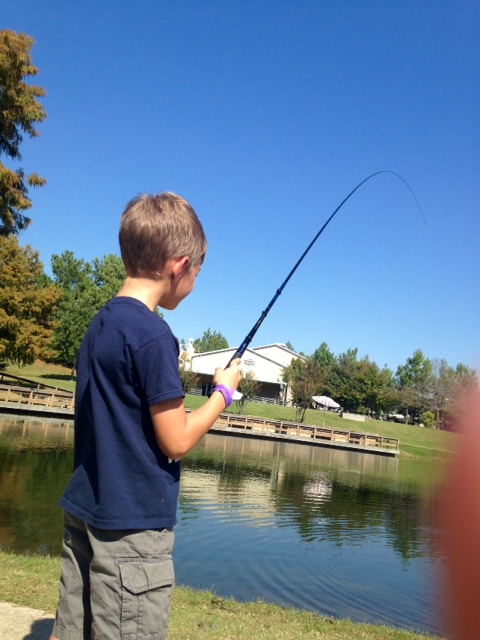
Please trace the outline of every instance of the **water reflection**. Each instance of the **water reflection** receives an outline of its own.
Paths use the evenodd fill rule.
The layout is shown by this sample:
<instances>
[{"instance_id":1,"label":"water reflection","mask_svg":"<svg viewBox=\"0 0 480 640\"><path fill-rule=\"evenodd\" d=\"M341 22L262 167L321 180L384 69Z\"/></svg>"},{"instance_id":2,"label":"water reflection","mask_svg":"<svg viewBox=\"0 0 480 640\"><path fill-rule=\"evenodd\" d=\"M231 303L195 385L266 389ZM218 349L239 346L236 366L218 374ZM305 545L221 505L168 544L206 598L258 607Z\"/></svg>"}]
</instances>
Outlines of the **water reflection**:
<instances>
[{"instance_id":1,"label":"water reflection","mask_svg":"<svg viewBox=\"0 0 480 640\"><path fill-rule=\"evenodd\" d=\"M428 528L434 503L429 499L439 477L439 470L433 465L378 456L292 444L218 436L210 436L199 444L192 455L184 461L183 468L181 512L190 512L190 503L215 506L218 517L247 522L252 526L296 527L301 538L308 542L328 539L339 545L366 542L373 534L385 535L387 540L405 561L428 553Z\"/></svg>"},{"instance_id":2,"label":"water reflection","mask_svg":"<svg viewBox=\"0 0 480 640\"><path fill-rule=\"evenodd\" d=\"M311 446L214 435L209 435L184 459L175 552L178 582L247 600L259 598L334 615L441 632L433 604L440 598L434 577L442 561L442 544L430 545L432 515L437 508L433 490L440 478L441 468L427 463ZM62 524L58 501L71 473L73 461L73 429L71 423L0 417L0 545L15 552L59 554L62 535Z\"/></svg>"}]
</instances>

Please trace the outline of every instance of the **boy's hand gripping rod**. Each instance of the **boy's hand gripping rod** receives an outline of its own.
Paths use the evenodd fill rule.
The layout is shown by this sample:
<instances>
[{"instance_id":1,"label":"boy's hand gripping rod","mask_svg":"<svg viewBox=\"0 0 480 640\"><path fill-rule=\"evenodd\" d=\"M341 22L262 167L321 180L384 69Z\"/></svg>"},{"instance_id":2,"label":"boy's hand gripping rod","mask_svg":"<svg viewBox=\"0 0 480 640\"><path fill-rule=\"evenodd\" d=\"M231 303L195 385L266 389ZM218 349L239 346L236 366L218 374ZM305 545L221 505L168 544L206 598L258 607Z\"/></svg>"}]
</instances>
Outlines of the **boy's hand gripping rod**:
<instances>
[{"instance_id":1,"label":"boy's hand gripping rod","mask_svg":"<svg viewBox=\"0 0 480 640\"><path fill-rule=\"evenodd\" d=\"M389 173L399 178L408 187L414 198L422 216L424 223L426 223L422 210L416 197L413 191L407 182L398 173L388 170L382 170L372 174L366 178L355 187L340 204L331 215L324 224L308 246L290 272L285 280L277 290L275 294L255 324L245 338L226 366L227 369L234 359L241 358L258 330L274 304L293 275L307 254L336 214L348 200L365 182L378 175L384 173Z\"/></svg>"}]
</instances>

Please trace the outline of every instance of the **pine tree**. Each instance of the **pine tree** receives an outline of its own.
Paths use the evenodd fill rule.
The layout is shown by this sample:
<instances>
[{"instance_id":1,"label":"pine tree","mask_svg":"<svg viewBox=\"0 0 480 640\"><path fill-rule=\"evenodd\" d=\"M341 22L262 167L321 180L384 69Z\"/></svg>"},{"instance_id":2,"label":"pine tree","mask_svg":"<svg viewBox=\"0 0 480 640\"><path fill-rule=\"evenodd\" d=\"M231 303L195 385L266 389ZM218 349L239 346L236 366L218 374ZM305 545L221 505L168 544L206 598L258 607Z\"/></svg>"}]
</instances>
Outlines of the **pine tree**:
<instances>
[{"instance_id":1,"label":"pine tree","mask_svg":"<svg viewBox=\"0 0 480 640\"><path fill-rule=\"evenodd\" d=\"M36 100L47 93L41 87L27 84L24 79L38 74L38 69L33 65L30 52L34 42L33 38L22 33L18 34L10 30L1 30L0 38L0 155L5 155L13 160L22 160L20 145L23 139L22 133L34 138L40 135L34 125L44 120L46 116L45 108ZM18 233L27 228L31 221L23 212L31 207L32 203L28 195L28 187L43 186L47 181L34 172L27 176L22 167L15 170L9 168L0 161L0 236L8 236Z\"/></svg>"}]
</instances>

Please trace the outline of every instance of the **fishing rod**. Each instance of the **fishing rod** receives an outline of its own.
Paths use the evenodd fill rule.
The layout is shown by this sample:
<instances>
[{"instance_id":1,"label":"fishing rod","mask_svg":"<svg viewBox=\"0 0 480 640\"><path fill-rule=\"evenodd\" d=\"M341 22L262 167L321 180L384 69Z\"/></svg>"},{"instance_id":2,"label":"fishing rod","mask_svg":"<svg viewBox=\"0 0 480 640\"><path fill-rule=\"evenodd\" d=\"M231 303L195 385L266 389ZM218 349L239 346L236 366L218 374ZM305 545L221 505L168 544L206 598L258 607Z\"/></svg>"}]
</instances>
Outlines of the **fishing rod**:
<instances>
[{"instance_id":1,"label":"fishing rod","mask_svg":"<svg viewBox=\"0 0 480 640\"><path fill-rule=\"evenodd\" d=\"M275 294L255 324L245 338L226 366L228 368L234 359L241 358L258 330L276 301L291 278L310 250L336 214L349 199L361 186L374 177L380 174L387 173L391 174L399 178L407 187L411 193L419 209L425 225L426 221L419 203L413 191L404 178L394 171L386 170L381 170L372 174L359 183L346 197L329 217L318 232L305 250Z\"/></svg>"}]
</instances>

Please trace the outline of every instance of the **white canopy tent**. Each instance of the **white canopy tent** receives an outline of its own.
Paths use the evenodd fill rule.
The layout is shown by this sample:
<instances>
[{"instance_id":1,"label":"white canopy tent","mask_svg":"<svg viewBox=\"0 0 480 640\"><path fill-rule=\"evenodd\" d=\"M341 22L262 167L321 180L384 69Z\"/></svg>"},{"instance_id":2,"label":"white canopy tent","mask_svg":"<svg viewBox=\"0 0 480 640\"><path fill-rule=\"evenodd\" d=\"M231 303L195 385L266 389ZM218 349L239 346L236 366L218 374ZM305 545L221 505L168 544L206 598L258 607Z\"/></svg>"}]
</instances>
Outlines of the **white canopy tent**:
<instances>
[{"instance_id":1,"label":"white canopy tent","mask_svg":"<svg viewBox=\"0 0 480 640\"><path fill-rule=\"evenodd\" d=\"M340 404L336 402L331 398L327 396L313 396L312 398L315 403L320 405L326 408L340 408Z\"/></svg>"},{"instance_id":2,"label":"white canopy tent","mask_svg":"<svg viewBox=\"0 0 480 640\"><path fill-rule=\"evenodd\" d=\"M337 409L340 408L340 404L336 402L331 398L327 396L313 396L312 399L315 403L323 407L324 411L323 426L325 426L325 413L328 408L333 408Z\"/></svg>"}]
</instances>

